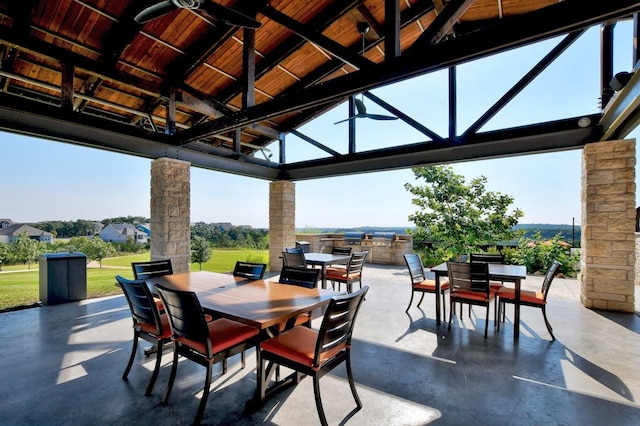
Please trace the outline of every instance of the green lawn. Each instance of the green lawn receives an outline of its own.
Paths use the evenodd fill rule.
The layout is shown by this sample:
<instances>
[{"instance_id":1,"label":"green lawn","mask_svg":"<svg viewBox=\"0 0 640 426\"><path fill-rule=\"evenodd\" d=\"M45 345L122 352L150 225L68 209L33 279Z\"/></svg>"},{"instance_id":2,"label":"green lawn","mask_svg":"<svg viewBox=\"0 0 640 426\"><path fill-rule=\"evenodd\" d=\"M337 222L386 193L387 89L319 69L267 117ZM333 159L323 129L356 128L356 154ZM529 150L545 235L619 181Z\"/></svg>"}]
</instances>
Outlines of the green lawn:
<instances>
[{"instance_id":1,"label":"green lawn","mask_svg":"<svg viewBox=\"0 0 640 426\"><path fill-rule=\"evenodd\" d=\"M28 306L33 306L39 302L39 278L38 263L31 264L31 270L22 273L18 270L27 270L27 265L15 265L10 267L4 266L3 271L0 275L0 312ZM87 294L90 298L121 294L121 290L114 285L114 277L119 274L126 278L133 278L131 267L131 262L149 260L149 253L116 257L103 260L102 264L103 268L87 268ZM202 265L202 270L227 273L232 271L237 260L268 263L268 250L255 250L241 249L235 250L215 249L211 259ZM191 264L191 271L200 271L200 264Z\"/></svg>"}]
</instances>

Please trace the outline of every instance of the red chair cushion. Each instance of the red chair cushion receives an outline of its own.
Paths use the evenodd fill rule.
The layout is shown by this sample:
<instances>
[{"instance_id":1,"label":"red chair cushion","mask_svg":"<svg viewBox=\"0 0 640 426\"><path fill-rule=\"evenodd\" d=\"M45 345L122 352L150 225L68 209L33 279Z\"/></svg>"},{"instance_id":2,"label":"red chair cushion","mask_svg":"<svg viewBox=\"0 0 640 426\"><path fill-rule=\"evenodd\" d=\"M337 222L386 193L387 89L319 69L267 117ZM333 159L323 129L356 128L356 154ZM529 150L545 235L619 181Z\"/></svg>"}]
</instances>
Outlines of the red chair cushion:
<instances>
[{"instance_id":1,"label":"red chair cushion","mask_svg":"<svg viewBox=\"0 0 640 426\"><path fill-rule=\"evenodd\" d=\"M317 369L321 366L313 366L314 354L318 336L318 331L305 327L296 327L262 343L261 344L261 349L288 359L297 363ZM346 343L342 343L329 351L325 352L320 361L320 365L333 357L346 347Z\"/></svg>"},{"instance_id":2,"label":"red chair cushion","mask_svg":"<svg viewBox=\"0 0 640 426\"><path fill-rule=\"evenodd\" d=\"M460 290L451 292L451 297L455 299L456 298L467 299L475 301L486 301L486 292L479 292ZM490 299L493 299L496 295L497 292L491 288L490 293Z\"/></svg>"},{"instance_id":3,"label":"red chair cushion","mask_svg":"<svg viewBox=\"0 0 640 426\"><path fill-rule=\"evenodd\" d=\"M326 273L342 273L342 274L346 273L346 268L344 267L327 267L326 269Z\"/></svg>"},{"instance_id":4,"label":"red chair cushion","mask_svg":"<svg viewBox=\"0 0 640 426\"><path fill-rule=\"evenodd\" d=\"M521 301L531 304L537 304L542 305L546 303L544 299L544 294L541 292L522 290L521 293ZM501 299L505 299L505 301L513 303L515 300L515 289L511 288L504 287L499 291L498 295Z\"/></svg>"},{"instance_id":5,"label":"red chair cushion","mask_svg":"<svg viewBox=\"0 0 640 426\"><path fill-rule=\"evenodd\" d=\"M207 323L212 344L212 355L234 346L252 337L256 336L259 332L257 328L224 318L221 318ZM206 356L207 352L206 346L206 342L200 342L182 337L176 340L180 343L186 345Z\"/></svg>"},{"instance_id":6,"label":"red chair cushion","mask_svg":"<svg viewBox=\"0 0 640 426\"><path fill-rule=\"evenodd\" d=\"M414 290L419 290L431 292L435 292L436 286L435 280L425 280L418 283L414 283L412 286ZM445 281L440 284L441 291L447 289L451 286L448 281Z\"/></svg>"},{"instance_id":7,"label":"red chair cushion","mask_svg":"<svg viewBox=\"0 0 640 426\"><path fill-rule=\"evenodd\" d=\"M162 339L171 337L171 331L169 323L168 315L164 314L160 314L160 318L162 326L162 334L156 337ZM156 335L157 329L155 325L142 322L139 322L135 325L140 328L140 331L150 334Z\"/></svg>"},{"instance_id":8,"label":"red chair cushion","mask_svg":"<svg viewBox=\"0 0 640 426\"><path fill-rule=\"evenodd\" d=\"M347 275L346 270L341 271L337 270L333 271L327 271L326 275L326 279L329 280L358 280L361 275L360 273L356 273L348 274Z\"/></svg>"},{"instance_id":9,"label":"red chair cushion","mask_svg":"<svg viewBox=\"0 0 640 426\"><path fill-rule=\"evenodd\" d=\"M500 282L490 282L490 288L496 291L499 291L503 286L504 285Z\"/></svg>"}]
</instances>

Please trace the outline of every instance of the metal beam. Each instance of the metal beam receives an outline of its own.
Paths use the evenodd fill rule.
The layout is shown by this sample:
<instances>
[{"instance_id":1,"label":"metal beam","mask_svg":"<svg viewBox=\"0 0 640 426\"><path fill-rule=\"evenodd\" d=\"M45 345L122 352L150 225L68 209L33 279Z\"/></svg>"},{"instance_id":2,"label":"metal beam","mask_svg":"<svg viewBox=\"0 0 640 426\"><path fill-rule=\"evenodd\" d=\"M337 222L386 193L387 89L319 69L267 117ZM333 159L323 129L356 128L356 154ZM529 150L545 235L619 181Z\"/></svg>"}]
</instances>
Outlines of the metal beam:
<instances>
[{"instance_id":1,"label":"metal beam","mask_svg":"<svg viewBox=\"0 0 640 426\"><path fill-rule=\"evenodd\" d=\"M603 126L604 130L602 140L614 140L624 138L640 124L640 63L638 63L631 78L621 91L616 93L607 106L599 124Z\"/></svg>"},{"instance_id":2,"label":"metal beam","mask_svg":"<svg viewBox=\"0 0 640 426\"><path fill-rule=\"evenodd\" d=\"M336 159L322 159L288 164L283 173L289 180L301 180L387 170L400 169L431 164L437 164L459 162L574 149L578 149L591 142L598 140L602 132L602 128L593 124L584 128L578 125L579 117L569 119L475 135L474 141L462 144L449 140L442 143L427 142L365 152ZM587 116L593 123L597 122L599 115Z\"/></svg>"},{"instance_id":3,"label":"metal beam","mask_svg":"<svg viewBox=\"0 0 640 426\"><path fill-rule=\"evenodd\" d=\"M450 0L444 7L429 26L412 45L411 49L419 49L437 44L447 35L452 32L453 27L475 0Z\"/></svg>"}]
</instances>

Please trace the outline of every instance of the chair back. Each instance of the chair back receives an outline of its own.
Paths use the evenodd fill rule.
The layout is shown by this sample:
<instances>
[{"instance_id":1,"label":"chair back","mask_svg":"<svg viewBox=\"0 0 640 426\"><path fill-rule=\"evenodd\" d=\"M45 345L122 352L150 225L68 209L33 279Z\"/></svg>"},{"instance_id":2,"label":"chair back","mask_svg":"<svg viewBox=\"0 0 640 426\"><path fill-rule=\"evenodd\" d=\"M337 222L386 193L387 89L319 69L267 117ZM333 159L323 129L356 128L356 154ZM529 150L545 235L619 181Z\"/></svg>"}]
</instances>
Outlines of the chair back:
<instances>
[{"instance_id":1,"label":"chair back","mask_svg":"<svg viewBox=\"0 0 640 426\"><path fill-rule=\"evenodd\" d=\"M172 339L178 342L189 341L188 347L193 347L195 343L203 346L202 354L209 358L213 357L212 346L204 313L198 298L194 292L170 289L158 284L155 285L163 302L169 321L172 332Z\"/></svg>"},{"instance_id":2,"label":"chair back","mask_svg":"<svg viewBox=\"0 0 640 426\"><path fill-rule=\"evenodd\" d=\"M422 282L426 279L423 264L420 257L417 253L408 253L404 255L404 258L410 273L412 283L414 284Z\"/></svg>"},{"instance_id":3,"label":"chair back","mask_svg":"<svg viewBox=\"0 0 640 426\"><path fill-rule=\"evenodd\" d=\"M296 253L292 253L285 251L282 252L283 261L283 265L285 266L301 268L306 268L307 266L305 257L303 252Z\"/></svg>"},{"instance_id":4,"label":"chair back","mask_svg":"<svg viewBox=\"0 0 640 426\"><path fill-rule=\"evenodd\" d=\"M547 296L552 282L556 275L558 274L560 266L563 265L559 261L555 260L548 270L543 281L541 291L543 295L545 301L547 300Z\"/></svg>"},{"instance_id":5,"label":"chair back","mask_svg":"<svg viewBox=\"0 0 640 426\"><path fill-rule=\"evenodd\" d=\"M300 286L308 288L315 288L319 279L320 269L300 268L284 266L280 274L279 283Z\"/></svg>"},{"instance_id":6,"label":"chair back","mask_svg":"<svg viewBox=\"0 0 640 426\"><path fill-rule=\"evenodd\" d=\"M165 260L142 262L132 262L132 267L135 279L138 280L142 280L155 277L173 274L172 264L170 259L165 259Z\"/></svg>"},{"instance_id":7,"label":"chair back","mask_svg":"<svg viewBox=\"0 0 640 426\"><path fill-rule=\"evenodd\" d=\"M297 246L295 247L285 248L284 252L295 254L304 254L304 251L302 247L301 246Z\"/></svg>"},{"instance_id":8,"label":"chair back","mask_svg":"<svg viewBox=\"0 0 640 426\"><path fill-rule=\"evenodd\" d=\"M351 255L352 251L352 247L333 247L331 251L331 254L340 255Z\"/></svg>"},{"instance_id":9,"label":"chair back","mask_svg":"<svg viewBox=\"0 0 640 426\"><path fill-rule=\"evenodd\" d=\"M250 280L258 280L263 279L266 268L267 265L262 263L256 263L240 261L237 261L234 268L233 275L238 277L242 277L246 278Z\"/></svg>"},{"instance_id":10,"label":"chair back","mask_svg":"<svg viewBox=\"0 0 640 426\"><path fill-rule=\"evenodd\" d=\"M351 258L347 266L346 271L348 276L352 274L361 274L368 252L364 251L362 252L354 252L351 256Z\"/></svg>"},{"instance_id":11,"label":"chair back","mask_svg":"<svg viewBox=\"0 0 640 426\"><path fill-rule=\"evenodd\" d=\"M475 262L481 262L493 264L505 264L505 259L503 254L499 254L477 253L472 253L470 256L470 262L474 263Z\"/></svg>"},{"instance_id":12,"label":"chair back","mask_svg":"<svg viewBox=\"0 0 640 426\"><path fill-rule=\"evenodd\" d=\"M162 322L151 291L143 280L128 280L118 275L115 277L118 284L122 289L128 303L135 327L138 323L143 323L151 326L155 326L156 330L156 336L161 336L163 332Z\"/></svg>"},{"instance_id":13,"label":"chair back","mask_svg":"<svg viewBox=\"0 0 640 426\"><path fill-rule=\"evenodd\" d=\"M450 286L452 292L476 292L485 293L489 296L490 289L488 268L488 264L483 262L473 263L447 262L447 266Z\"/></svg>"},{"instance_id":14,"label":"chair back","mask_svg":"<svg viewBox=\"0 0 640 426\"><path fill-rule=\"evenodd\" d=\"M324 361L331 358L340 352L344 348L350 345L351 340L356 318L363 300L369 288L368 285L352 293L342 296L337 296L332 298L325 312L321 326L318 333L318 339L316 345L314 359L314 366L319 366Z\"/></svg>"}]
</instances>

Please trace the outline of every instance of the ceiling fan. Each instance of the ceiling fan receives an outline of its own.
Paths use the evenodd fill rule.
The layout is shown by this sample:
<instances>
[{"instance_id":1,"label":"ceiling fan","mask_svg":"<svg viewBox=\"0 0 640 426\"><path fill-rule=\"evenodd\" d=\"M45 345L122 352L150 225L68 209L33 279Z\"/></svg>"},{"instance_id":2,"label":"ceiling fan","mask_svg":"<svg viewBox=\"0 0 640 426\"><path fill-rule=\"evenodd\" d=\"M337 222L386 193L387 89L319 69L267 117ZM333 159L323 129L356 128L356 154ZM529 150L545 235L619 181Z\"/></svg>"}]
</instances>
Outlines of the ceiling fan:
<instances>
[{"instance_id":1,"label":"ceiling fan","mask_svg":"<svg viewBox=\"0 0 640 426\"><path fill-rule=\"evenodd\" d=\"M354 101L358 113L348 118L334 123L334 124L338 124L347 121L353 120L357 118L368 118L376 120L396 120L398 117L375 114L371 114L367 113L366 108L363 101L360 99L355 98Z\"/></svg>"},{"instance_id":2,"label":"ceiling fan","mask_svg":"<svg viewBox=\"0 0 640 426\"><path fill-rule=\"evenodd\" d=\"M357 114L353 115L348 118L334 123L334 125L347 121L353 120L357 118L368 118L376 120L396 120L398 117L375 114L368 114L365 105L362 99L354 98ZM365 42L365 35L369 32L370 28L368 24L363 22L357 23L357 28L360 33L362 37L362 48L361 55L364 56Z\"/></svg>"},{"instance_id":3,"label":"ceiling fan","mask_svg":"<svg viewBox=\"0 0 640 426\"><path fill-rule=\"evenodd\" d=\"M142 24L162 16L178 9L189 9L193 10L198 9L206 13L210 18L226 25L239 27L256 29L261 26L260 22L246 15L235 10L221 5L212 1L204 0L165 0L148 7L136 15L134 19L137 23Z\"/></svg>"}]
</instances>

